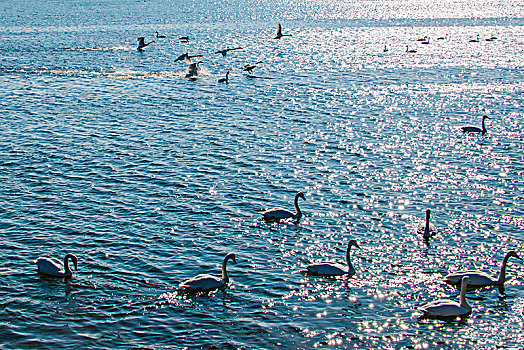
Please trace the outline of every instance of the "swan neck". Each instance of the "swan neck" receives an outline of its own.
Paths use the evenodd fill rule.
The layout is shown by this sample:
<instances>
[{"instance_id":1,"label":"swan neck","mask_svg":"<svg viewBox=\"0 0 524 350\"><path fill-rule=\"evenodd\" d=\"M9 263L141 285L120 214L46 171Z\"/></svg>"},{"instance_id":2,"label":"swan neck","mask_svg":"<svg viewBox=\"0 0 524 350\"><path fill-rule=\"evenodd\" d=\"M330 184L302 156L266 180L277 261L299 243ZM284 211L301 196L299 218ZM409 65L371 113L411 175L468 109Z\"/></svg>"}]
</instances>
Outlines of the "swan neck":
<instances>
[{"instance_id":1,"label":"swan neck","mask_svg":"<svg viewBox=\"0 0 524 350\"><path fill-rule=\"evenodd\" d=\"M467 302L466 297L467 283L462 283L461 287L460 298L460 305L465 308L466 308L470 313L472 309L471 307Z\"/></svg>"},{"instance_id":2,"label":"swan neck","mask_svg":"<svg viewBox=\"0 0 524 350\"><path fill-rule=\"evenodd\" d=\"M222 280L224 280L226 284L227 283L229 282L229 279L226 268L228 260L229 260L230 256L228 255L227 255L224 260L222 266Z\"/></svg>"},{"instance_id":3,"label":"swan neck","mask_svg":"<svg viewBox=\"0 0 524 350\"><path fill-rule=\"evenodd\" d=\"M299 195L297 194L294 201L294 204L296 211L295 217L298 218L300 218L302 215L302 213L299 207L298 203Z\"/></svg>"},{"instance_id":4,"label":"swan neck","mask_svg":"<svg viewBox=\"0 0 524 350\"><path fill-rule=\"evenodd\" d=\"M64 271L66 276L68 276L72 275L72 272L69 266L69 261L70 255L66 255L64 259Z\"/></svg>"},{"instance_id":5,"label":"swan neck","mask_svg":"<svg viewBox=\"0 0 524 350\"><path fill-rule=\"evenodd\" d=\"M346 260L348 267L348 271L351 271L353 268L350 257L351 244L348 244L347 250L346 253Z\"/></svg>"},{"instance_id":6,"label":"swan neck","mask_svg":"<svg viewBox=\"0 0 524 350\"><path fill-rule=\"evenodd\" d=\"M486 118L483 118L482 123L482 132L485 133L487 132L486 125L485 127L485 122Z\"/></svg>"},{"instance_id":7,"label":"swan neck","mask_svg":"<svg viewBox=\"0 0 524 350\"><path fill-rule=\"evenodd\" d=\"M507 262L510 256L509 255L509 254L505 256L505 257L502 264L501 270L497 284L499 285L503 285L505 283L506 275L506 270Z\"/></svg>"}]
</instances>

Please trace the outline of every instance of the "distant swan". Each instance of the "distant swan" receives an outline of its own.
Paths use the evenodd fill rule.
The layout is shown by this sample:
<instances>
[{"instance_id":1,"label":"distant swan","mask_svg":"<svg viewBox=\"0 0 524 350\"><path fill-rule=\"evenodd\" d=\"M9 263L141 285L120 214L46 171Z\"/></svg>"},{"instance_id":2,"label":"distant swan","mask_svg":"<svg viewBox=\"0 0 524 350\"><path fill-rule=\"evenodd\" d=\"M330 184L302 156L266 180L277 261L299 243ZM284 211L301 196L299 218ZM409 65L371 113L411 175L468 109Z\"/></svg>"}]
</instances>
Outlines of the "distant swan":
<instances>
[{"instance_id":1,"label":"distant swan","mask_svg":"<svg viewBox=\"0 0 524 350\"><path fill-rule=\"evenodd\" d=\"M186 78L190 78L196 76L198 76L199 69L198 65L203 62L200 61L199 62L191 63L188 66L188 70L185 76Z\"/></svg>"},{"instance_id":2,"label":"distant swan","mask_svg":"<svg viewBox=\"0 0 524 350\"><path fill-rule=\"evenodd\" d=\"M268 210L262 213L264 220L269 221L276 221L291 218L295 219L299 219L302 217L302 213L298 205L298 199L300 198L306 200L305 196L302 192L298 192L295 197L294 202L295 210L296 208L296 213L280 208L276 208Z\"/></svg>"},{"instance_id":3,"label":"distant swan","mask_svg":"<svg viewBox=\"0 0 524 350\"><path fill-rule=\"evenodd\" d=\"M426 37L425 40L422 41L421 44L426 44L426 45L430 43L430 37Z\"/></svg>"},{"instance_id":4,"label":"distant swan","mask_svg":"<svg viewBox=\"0 0 524 350\"><path fill-rule=\"evenodd\" d=\"M470 306L467 302L465 297L466 293L466 289L468 284L468 277L464 276L461 281L460 303L447 299L442 299L426 304L419 309L424 313L424 317L433 318L452 318L464 316L468 315L472 312L472 308Z\"/></svg>"},{"instance_id":5,"label":"distant swan","mask_svg":"<svg viewBox=\"0 0 524 350\"><path fill-rule=\"evenodd\" d=\"M444 281L449 284L454 285L458 284L463 277L464 276L469 276L469 285L472 287L479 287L492 286L494 285L499 286L503 286L505 282L506 278L506 268L507 262L510 257L514 257L518 259L521 259L515 251L511 249L506 255L503 261L500 274L498 279L496 279L483 272L479 271L461 271L448 275L444 277Z\"/></svg>"},{"instance_id":6,"label":"distant swan","mask_svg":"<svg viewBox=\"0 0 524 350\"><path fill-rule=\"evenodd\" d=\"M257 62L251 65L251 64L246 63L245 62L244 67L243 71L245 71L249 72L256 68L257 65L262 63L264 62L261 61Z\"/></svg>"},{"instance_id":7,"label":"distant swan","mask_svg":"<svg viewBox=\"0 0 524 350\"><path fill-rule=\"evenodd\" d=\"M426 217L425 221L420 223L416 228L416 233L423 236L424 239L428 239L433 236L437 234L437 230L435 226L429 222L430 220L430 209L426 209Z\"/></svg>"},{"instance_id":8,"label":"distant swan","mask_svg":"<svg viewBox=\"0 0 524 350\"><path fill-rule=\"evenodd\" d=\"M228 84L229 80L229 71L227 71L226 74L225 78L222 78L218 79L219 84L220 83L224 83Z\"/></svg>"},{"instance_id":9,"label":"distant swan","mask_svg":"<svg viewBox=\"0 0 524 350\"><path fill-rule=\"evenodd\" d=\"M229 259L236 263L236 257L234 253L228 253L224 259L222 266L222 279L206 274L199 275L180 284L180 287L185 289L187 291L197 292L202 291L209 291L222 288L226 286L229 282L229 278L226 270L226 266Z\"/></svg>"},{"instance_id":10,"label":"distant swan","mask_svg":"<svg viewBox=\"0 0 524 350\"><path fill-rule=\"evenodd\" d=\"M383 53L384 52L388 52L388 49L386 45L384 45Z\"/></svg>"},{"instance_id":11,"label":"distant swan","mask_svg":"<svg viewBox=\"0 0 524 350\"><path fill-rule=\"evenodd\" d=\"M71 254L67 254L64 259L63 265L59 260L53 258L43 257L39 257L35 262L38 268L38 272L48 275L52 276L61 277L71 277L73 274L69 266L69 258L73 261L76 271L77 269L77 259L75 255Z\"/></svg>"},{"instance_id":12,"label":"distant swan","mask_svg":"<svg viewBox=\"0 0 524 350\"><path fill-rule=\"evenodd\" d=\"M184 37L180 37L179 40L180 42L184 43L188 43L190 40L189 36L182 36Z\"/></svg>"},{"instance_id":13,"label":"distant swan","mask_svg":"<svg viewBox=\"0 0 524 350\"><path fill-rule=\"evenodd\" d=\"M350 257L350 247L354 246L360 249L358 243L354 240L350 240L347 247L346 256L346 261L347 265L343 265L338 263L332 263L328 262L311 264L306 267L307 271L306 272L310 274L326 276L335 276L347 274L355 274L355 270L351 262Z\"/></svg>"},{"instance_id":14,"label":"distant swan","mask_svg":"<svg viewBox=\"0 0 524 350\"><path fill-rule=\"evenodd\" d=\"M498 38L497 37L493 35L489 38L485 39L485 41L494 41Z\"/></svg>"},{"instance_id":15,"label":"distant swan","mask_svg":"<svg viewBox=\"0 0 524 350\"><path fill-rule=\"evenodd\" d=\"M285 36L292 36L289 34L282 34L282 28L280 24L281 23L277 23L277 28L276 37L275 35L274 39L280 39Z\"/></svg>"},{"instance_id":16,"label":"distant swan","mask_svg":"<svg viewBox=\"0 0 524 350\"><path fill-rule=\"evenodd\" d=\"M164 35L160 35L158 31L154 32L156 33L156 38L166 38L166 36Z\"/></svg>"},{"instance_id":17,"label":"distant swan","mask_svg":"<svg viewBox=\"0 0 524 350\"><path fill-rule=\"evenodd\" d=\"M145 39L144 37L140 37L136 40L138 40L138 45L137 50L139 51L143 51L143 48L147 46L152 43L155 43L155 41L151 41L147 43L145 43Z\"/></svg>"},{"instance_id":18,"label":"distant swan","mask_svg":"<svg viewBox=\"0 0 524 350\"><path fill-rule=\"evenodd\" d=\"M427 41L428 37L426 36L425 36L422 38L417 39L417 41L421 42L426 41Z\"/></svg>"},{"instance_id":19,"label":"distant swan","mask_svg":"<svg viewBox=\"0 0 524 350\"><path fill-rule=\"evenodd\" d=\"M488 116L484 115L482 121L482 129L472 126L465 126L461 128L462 132L467 133L480 133L485 134L487 131L485 124L485 120L487 119L491 119Z\"/></svg>"},{"instance_id":20,"label":"distant swan","mask_svg":"<svg viewBox=\"0 0 524 350\"><path fill-rule=\"evenodd\" d=\"M201 55L193 55L191 56L186 53L181 55L174 60L174 62L183 61L184 61L188 64L194 63L192 62L192 58L201 57L203 56Z\"/></svg>"},{"instance_id":21,"label":"distant swan","mask_svg":"<svg viewBox=\"0 0 524 350\"><path fill-rule=\"evenodd\" d=\"M476 39L472 39L468 41L470 42L479 42L479 34L477 34Z\"/></svg>"},{"instance_id":22,"label":"distant swan","mask_svg":"<svg viewBox=\"0 0 524 350\"><path fill-rule=\"evenodd\" d=\"M215 54L221 54L224 58L225 56L226 58L227 52L237 50L241 50L244 48L240 47L236 47L238 48L228 48L221 50L216 51Z\"/></svg>"},{"instance_id":23,"label":"distant swan","mask_svg":"<svg viewBox=\"0 0 524 350\"><path fill-rule=\"evenodd\" d=\"M406 46L406 53L416 53L417 51L413 49L410 50L408 46Z\"/></svg>"}]
</instances>

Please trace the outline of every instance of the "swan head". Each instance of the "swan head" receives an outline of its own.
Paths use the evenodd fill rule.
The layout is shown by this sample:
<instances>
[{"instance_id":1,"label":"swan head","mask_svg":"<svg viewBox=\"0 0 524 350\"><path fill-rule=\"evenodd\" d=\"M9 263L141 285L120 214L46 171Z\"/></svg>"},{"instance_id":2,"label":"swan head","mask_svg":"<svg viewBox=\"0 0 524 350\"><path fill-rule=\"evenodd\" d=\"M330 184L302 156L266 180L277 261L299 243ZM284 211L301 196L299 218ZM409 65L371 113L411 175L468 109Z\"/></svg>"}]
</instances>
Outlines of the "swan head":
<instances>
[{"instance_id":1,"label":"swan head","mask_svg":"<svg viewBox=\"0 0 524 350\"><path fill-rule=\"evenodd\" d=\"M75 267L75 270L79 269L77 267L77 258L74 254L70 254L70 253L66 255L65 259L66 261L69 257L71 259Z\"/></svg>"},{"instance_id":2,"label":"swan head","mask_svg":"<svg viewBox=\"0 0 524 350\"><path fill-rule=\"evenodd\" d=\"M354 246L359 249L361 249L356 240L352 239L351 239L348 244L348 247Z\"/></svg>"},{"instance_id":3,"label":"swan head","mask_svg":"<svg viewBox=\"0 0 524 350\"><path fill-rule=\"evenodd\" d=\"M226 257L226 259L230 259L235 263L237 263L236 258L236 257L235 253L228 253Z\"/></svg>"},{"instance_id":4,"label":"swan head","mask_svg":"<svg viewBox=\"0 0 524 350\"><path fill-rule=\"evenodd\" d=\"M302 192L298 192L300 193L297 193L296 197L299 198L303 199L304 201L306 200L305 196Z\"/></svg>"},{"instance_id":5,"label":"swan head","mask_svg":"<svg viewBox=\"0 0 524 350\"><path fill-rule=\"evenodd\" d=\"M466 288L469 282L469 276L465 276L462 278L461 285L461 289L462 289Z\"/></svg>"},{"instance_id":6,"label":"swan head","mask_svg":"<svg viewBox=\"0 0 524 350\"><path fill-rule=\"evenodd\" d=\"M426 217L429 218L430 217L430 213L431 213L430 209L427 209L426 212Z\"/></svg>"},{"instance_id":7,"label":"swan head","mask_svg":"<svg viewBox=\"0 0 524 350\"><path fill-rule=\"evenodd\" d=\"M514 257L521 260L523 259L521 258L520 257L516 252L517 251L512 250L508 252L507 255L508 258L513 257Z\"/></svg>"},{"instance_id":8,"label":"swan head","mask_svg":"<svg viewBox=\"0 0 524 350\"><path fill-rule=\"evenodd\" d=\"M486 115L484 115L483 118L483 120L487 119L491 119Z\"/></svg>"}]
</instances>

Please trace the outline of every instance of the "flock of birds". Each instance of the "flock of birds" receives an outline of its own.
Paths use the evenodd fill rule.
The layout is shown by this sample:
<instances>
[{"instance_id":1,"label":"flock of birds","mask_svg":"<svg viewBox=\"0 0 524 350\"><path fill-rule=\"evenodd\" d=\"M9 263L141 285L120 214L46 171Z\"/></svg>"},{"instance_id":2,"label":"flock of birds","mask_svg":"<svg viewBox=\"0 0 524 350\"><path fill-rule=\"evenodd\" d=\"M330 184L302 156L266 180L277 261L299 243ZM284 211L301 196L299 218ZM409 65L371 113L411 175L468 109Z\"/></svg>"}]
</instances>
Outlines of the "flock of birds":
<instances>
[{"instance_id":1,"label":"flock of birds","mask_svg":"<svg viewBox=\"0 0 524 350\"><path fill-rule=\"evenodd\" d=\"M460 302L443 299L426 304L420 308L424 317L437 318L452 318L462 317L470 314L472 310L465 297L467 289L495 286L503 286L506 280L506 266L510 257L521 259L515 251L511 250L506 255L503 261L499 277L495 278L481 271L461 271L444 276L444 282L451 285L460 286ZM229 281L227 270L227 264L230 259L236 264L236 253L228 253L223 261L221 277L206 274L197 276L181 283L180 288L185 291L192 292L207 292L224 288L228 285ZM329 276L352 275L356 272L351 262L350 251L352 247L361 248L356 240L352 239L348 242L345 264L326 262L315 263L305 266L304 272L312 275ZM71 278L73 273L68 261L72 261L76 271L78 261L75 255L67 253L63 263L57 259L45 257L39 257L35 262L38 268L39 273L50 276ZM300 220L303 214L299 206L299 199L306 200L304 193L300 192L295 195L294 204L295 212L281 208L274 208L261 213L266 222L280 222L290 220ZM431 210L427 208L425 221L421 222L415 229L417 235L422 236L426 241L437 234L437 228L430 221ZM188 72L186 77L198 76L198 65L200 61L194 63L193 58L203 57L200 55L190 55L186 53L176 58L174 62L183 61L188 64ZM479 133L483 134L487 132L485 121L490 118L485 115L482 120L482 128L471 126L465 126L460 129L465 133ZM137 50L141 51L155 41L145 42L145 37L139 37ZM225 58L228 52L243 49L241 47L218 50L214 54L220 54ZM282 33L282 28L279 23L274 40L291 35ZM244 71L250 72L263 62L257 62L253 64L245 64ZM426 36L418 40L423 44L429 44L430 38ZM218 82L227 83L229 78L229 70L225 77L218 80ZM189 42L190 38L186 36L178 38L182 42ZM406 52L415 54L416 50L411 50L407 47ZM156 32L156 38L162 38L166 37ZM497 37L490 37L487 41L493 41ZM478 37L471 42L479 42ZM389 51L385 45L384 52ZM443 40L448 36L436 39Z\"/></svg>"},{"instance_id":2,"label":"flock of birds","mask_svg":"<svg viewBox=\"0 0 524 350\"><path fill-rule=\"evenodd\" d=\"M429 45L430 43L430 38L429 36L425 36L423 37L416 40L416 41L423 45ZM480 36L478 33L475 38L469 40L470 43L477 43L481 41ZM405 52L408 53L417 53L416 49L409 48L409 45L406 45L406 49ZM485 39L485 41L491 42L497 40L496 36L492 35L491 37ZM438 37L437 40L444 40L448 39L448 35L447 34L444 36ZM384 53L389 51L389 50L386 44L383 51Z\"/></svg>"},{"instance_id":3,"label":"flock of birds","mask_svg":"<svg viewBox=\"0 0 524 350\"><path fill-rule=\"evenodd\" d=\"M193 61L193 58L203 57L203 55L189 55L188 53L184 53L175 59L174 62L183 61L189 65L185 77L188 78L193 78L199 75L199 65L203 61ZM149 46L151 44L157 42L153 40L146 42L144 37L140 37L137 39L138 43L137 50L142 53L145 47ZM283 34L281 24L277 22L277 30L273 39L280 39L287 36L293 36L290 34ZM243 69L243 71L248 73L254 70L258 65L264 63L260 61L253 64L245 63ZM229 48L218 50L214 54L221 54L225 58L228 52L244 49L241 47L236 47L234 48ZM229 71L227 71L224 77L218 80L219 83L229 83ZM182 43L188 43L190 40L189 36L184 36L177 39ZM161 34L157 31L155 32L157 40L158 39L166 38L166 36Z\"/></svg>"},{"instance_id":4,"label":"flock of birds","mask_svg":"<svg viewBox=\"0 0 524 350\"><path fill-rule=\"evenodd\" d=\"M440 299L420 307L424 318L455 319L470 315L472 310L465 297L467 290L493 286L503 287L506 280L506 269L508 261L511 257L521 259L515 251L511 250L506 255L503 261L499 276L495 278L484 272L476 270L468 270L455 272L444 277L444 282L450 285L456 286L460 285L460 302L447 299ZM205 274L198 275L179 284L181 291L193 293L200 292L208 292L225 288L229 283L229 277L227 271L227 264L230 259L236 264L236 254L231 252L227 254L222 263L222 273L221 277ZM361 248L356 240L352 239L348 243L346 253L346 260L345 264L333 262L323 262L315 263L304 266L304 273L321 276L355 275L356 271L351 261L350 252L352 247ZM46 257L40 257L35 261L39 273L49 276L70 278L73 274L69 263L71 259L77 271L77 257L72 254L66 254L63 263L57 259ZM294 200L295 212L281 208L274 208L261 213L265 222L280 222L292 220L300 220L303 215L298 203L299 199L306 200L303 192L298 192ZM430 223L430 209L426 209L426 219L415 227L416 234L422 236L425 241L437 234L437 229L434 224Z\"/></svg>"}]
</instances>

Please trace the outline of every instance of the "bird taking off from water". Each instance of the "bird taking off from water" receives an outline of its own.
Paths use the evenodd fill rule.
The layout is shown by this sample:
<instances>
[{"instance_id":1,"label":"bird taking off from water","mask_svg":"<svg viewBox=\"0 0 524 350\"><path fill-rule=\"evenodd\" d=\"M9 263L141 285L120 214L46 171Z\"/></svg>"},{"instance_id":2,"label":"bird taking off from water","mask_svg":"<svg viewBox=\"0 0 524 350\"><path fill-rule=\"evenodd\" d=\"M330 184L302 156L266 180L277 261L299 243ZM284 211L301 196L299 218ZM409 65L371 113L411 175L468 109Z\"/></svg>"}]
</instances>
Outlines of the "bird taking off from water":
<instances>
[{"instance_id":1,"label":"bird taking off from water","mask_svg":"<svg viewBox=\"0 0 524 350\"><path fill-rule=\"evenodd\" d=\"M258 62L257 62L251 65L251 64L246 63L245 62L244 67L243 71L250 72L255 69L257 65L262 63L264 62L260 61Z\"/></svg>"},{"instance_id":2,"label":"bird taking off from water","mask_svg":"<svg viewBox=\"0 0 524 350\"><path fill-rule=\"evenodd\" d=\"M280 23L277 23L277 28L276 37L275 35L274 39L280 39L285 36L292 36L289 34L282 34L282 27Z\"/></svg>"},{"instance_id":3,"label":"bird taking off from water","mask_svg":"<svg viewBox=\"0 0 524 350\"><path fill-rule=\"evenodd\" d=\"M221 54L224 58L225 56L226 58L227 52L237 50L241 50L244 48L240 47L236 47L238 48L228 48L221 50L216 51L215 54Z\"/></svg>"},{"instance_id":4,"label":"bird taking off from water","mask_svg":"<svg viewBox=\"0 0 524 350\"><path fill-rule=\"evenodd\" d=\"M189 64L193 63L191 59L194 58L198 57L202 57L202 55L195 55L191 56L186 53L181 55L174 60L174 62L183 61L184 61L188 64Z\"/></svg>"},{"instance_id":5,"label":"bird taking off from water","mask_svg":"<svg viewBox=\"0 0 524 350\"><path fill-rule=\"evenodd\" d=\"M155 42L156 41L151 41L147 43L145 43L145 39L144 37L140 37L136 40L138 40L138 45L137 50L141 52L142 52L144 47L148 46L150 44Z\"/></svg>"}]
</instances>

